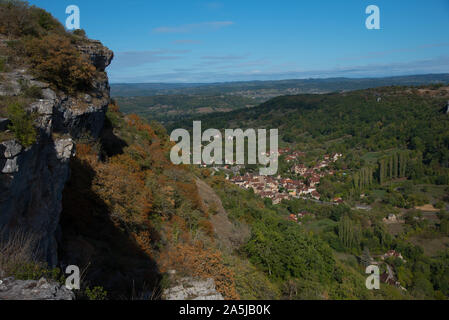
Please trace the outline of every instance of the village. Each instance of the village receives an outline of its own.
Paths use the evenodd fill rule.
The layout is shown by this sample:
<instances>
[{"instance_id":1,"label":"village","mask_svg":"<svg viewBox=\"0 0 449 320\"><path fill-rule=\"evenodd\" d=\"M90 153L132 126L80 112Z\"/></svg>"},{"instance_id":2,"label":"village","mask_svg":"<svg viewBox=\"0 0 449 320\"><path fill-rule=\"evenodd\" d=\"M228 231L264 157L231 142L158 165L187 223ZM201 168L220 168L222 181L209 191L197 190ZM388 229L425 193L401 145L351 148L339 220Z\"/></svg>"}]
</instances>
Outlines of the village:
<instances>
[{"instance_id":1,"label":"village","mask_svg":"<svg viewBox=\"0 0 449 320\"><path fill-rule=\"evenodd\" d=\"M320 183L321 178L335 173L331 168L331 164L339 160L343 155L339 153L329 155L325 155L323 159L318 161L314 166L310 167L300 163L301 158L305 156L305 153L298 151L292 151L287 148L278 150L278 156L283 155L286 162L293 164L290 171L299 178L298 179L284 178L279 175L275 177L256 175L247 173L242 176L238 174L231 178L227 176L228 180L242 188L247 189L252 189L254 193L263 198L271 199L273 204L279 204L284 200L290 200L294 198L308 199L314 201L321 201L321 196L317 190ZM367 266L370 265L379 266L383 265L385 270L381 274L379 279L381 283L388 284L395 286L404 291L407 291L398 280L393 268L387 262L389 258L396 258L401 259L405 264L405 260L400 253L394 250L389 250L384 254L380 255L375 258L368 253L366 259ZM290 215L287 219L302 226L305 217L314 218L314 214L306 211L302 211L299 213ZM388 218L384 218L384 223L393 223L398 221L396 215L390 214ZM332 204L338 204L343 202L341 198L336 198L332 200ZM225 169L229 170L233 167L225 166Z\"/></svg>"},{"instance_id":2,"label":"village","mask_svg":"<svg viewBox=\"0 0 449 320\"><path fill-rule=\"evenodd\" d=\"M284 200L288 200L294 198L312 199L318 201L322 197L317 190L322 177L329 175L333 175L334 171L330 169L331 163L335 162L343 156L342 154L325 155L324 158L312 167L308 167L303 164L297 164L301 157L305 157L305 153L298 151L292 151L288 148L278 150L278 156L284 155L287 163L294 163L291 170L299 179L284 178L279 175L275 177L258 175L247 173L243 176L237 175L228 179L233 183L244 189L252 189L255 193L263 198L271 199L273 204L279 204ZM339 202L339 199L334 200Z\"/></svg>"}]
</instances>

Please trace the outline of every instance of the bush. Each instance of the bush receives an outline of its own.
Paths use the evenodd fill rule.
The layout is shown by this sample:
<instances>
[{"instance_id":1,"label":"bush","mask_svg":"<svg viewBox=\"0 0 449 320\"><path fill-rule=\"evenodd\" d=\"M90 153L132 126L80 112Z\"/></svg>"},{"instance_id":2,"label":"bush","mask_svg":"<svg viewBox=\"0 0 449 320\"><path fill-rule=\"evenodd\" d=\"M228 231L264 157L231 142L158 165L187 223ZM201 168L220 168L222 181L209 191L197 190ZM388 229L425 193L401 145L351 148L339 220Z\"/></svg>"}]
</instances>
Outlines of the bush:
<instances>
[{"instance_id":1,"label":"bush","mask_svg":"<svg viewBox=\"0 0 449 320\"><path fill-rule=\"evenodd\" d=\"M62 281L62 275L59 269L49 269L46 264L38 261L40 253L37 238L34 234L21 230L13 232L10 231L0 230L0 277L14 277L20 280L37 280L43 277L50 279Z\"/></svg>"},{"instance_id":2,"label":"bush","mask_svg":"<svg viewBox=\"0 0 449 320\"><path fill-rule=\"evenodd\" d=\"M435 208L439 209L443 209L445 207L445 203L441 201L439 201L435 204Z\"/></svg>"},{"instance_id":3,"label":"bush","mask_svg":"<svg viewBox=\"0 0 449 320\"><path fill-rule=\"evenodd\" d=\"M44 80L48 81L56 86L57 88L69 93L90 89L91 85L91 81L94 76L96 70L72 45L69 39L56 34L52 34L41 38L27 38L23 40L26 54L35 74Z\"/></svg>"},{"instance_id":4,"label":"bush","mask_svg":"<svg viewBox=\"0 0 449 320\"><path fill-rule=\"evenodd\" d=\"M7 232L3 230L0 230L0 271L4 272L8 276L12 275L17 266L29 263L33 261L36 258L34 252L36 240L33 236L29 236L24 232Z\"/></svg>"},{"instance_id":5,"label":"bush","mask_svg":"<svg viewBox=\"0 0 449 320\"><path fill-rule=\"evenodd\" d=\"M33 6L29 6L27 2L16 0L0 0L0 33L6 34L10 37L19 37L28 35L37 36L43 35L50 31L61 34L65 33L65 29L53 16L42 9Z\"/></svg>"},{"instance_id":6,"label":"bush","mask_svg":"<svg viewBox=\"0 0 449 320\"><path fill-rule=\"evenodd\" d=\"M15 137L24 147L28 147L36 142L37 135L36 130L33 124L33 115L25 111L23 107L18 103L12 103L8 108L8 117L11 122L9 129L14 133Z\"/></svg>"},{"instance_id":7,"label":"bush","mask_svg":"<svg viewBox=\"0 0 449 320\"><path fill-rule=\"evenodd\" d=\"M27 87L23 90L23 94L26 98L37 99L42 99L42 89L36 86L29 86L31 87Z\"/></svg>"},{"instance_id":8,"label":"bush","mask_svg":"<svg viewBox=\"0 0 449 320\"><path fill-rule=\"evenodd\" d=\"M88 286L85 290L85 294L86 296L89 300L98 301L106 300L107 296L107 290L106 292L103 288L98 286L91 289Z\"/></svg>"},{"instance_id":9,"label":"bush","mask_svg":"<svg viewBox=\"0 0 449 320\"><path fill-rule=\"evenodd\" d=\"M42 278L46 278L48 280L56 280L63 284L63 276L58 268L53 269L49 269L47 265L44 263L32 261L32 262L18 264L14 266L14 268L10 271L10 275L19 280L37 280Z\"/></svg>"},{"instance_id":10,"label":"bush","mask_svg":"<svg viewBox=\"0 0 449 320\"><path fill-rule=\"evenodd\" d=\"M86 33L85 30L81 29L78 29L73 31L73 35L80 37L86 38L84 37L86 37Z\"/></svg>"},{"instance_id":11,"label":"bush","mask_svg":"<svg viewBox=\"0 0 449 320\"><path fill-rule=\"evenodd\" d=\"M22 82L21 85L21 89L22 95L23 97L33 99L33 100L38 99L42 99L42 89L34 85L30 85L29 82Z\"/></svg>"}]
</instances>

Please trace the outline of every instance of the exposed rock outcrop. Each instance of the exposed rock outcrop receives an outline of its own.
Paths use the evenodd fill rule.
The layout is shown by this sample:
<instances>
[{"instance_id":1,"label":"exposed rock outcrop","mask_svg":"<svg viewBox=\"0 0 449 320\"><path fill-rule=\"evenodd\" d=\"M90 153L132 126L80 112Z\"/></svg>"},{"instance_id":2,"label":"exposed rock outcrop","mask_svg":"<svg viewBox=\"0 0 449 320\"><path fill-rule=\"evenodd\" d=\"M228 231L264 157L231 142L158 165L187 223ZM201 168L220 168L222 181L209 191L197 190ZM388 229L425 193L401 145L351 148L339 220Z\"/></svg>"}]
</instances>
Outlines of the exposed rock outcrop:
<instances>
[{"instance_id":1,"label":"exposed rock outcrop","mask_svg":"<svg viewBox=\"0 0 449 320\"><path fill-rule=\"evenodd\" d=\"M17 280L13 278L9 278L0 280L0 300L74 300L75 296L74 293L58 283L54 281L49 281L42 277L39 281L33 280Z\"/></svg>"},{"instance_id":2,"label":"exposed rock outcrop","mask_svg":"<svg viewBox=\"0 0 449 320\"><path fill-rule=\"evenodd\" d=\"M97 75L92 82L92 89L87 92L73 97L53 89L49 84L39 81L25 70L17 70L3 75L3 79L0 85L0 95L14 96L20 94L20 84L25 82L41 89L43 98L31 104L28 109L38 114L35 124L38 129L37 142L27 148L22 147L16 140L0 142L0 227L11 232L19 228L38 236L39 248L41 252L41 259L46 261L52 266L57 265L57 244L56 237L62 205L62 192L70 174L69 161L75 151L74 140L84 135L96 138L100 135L105 119L105 115L110 100L108 79L105 70L112 60L113 53L97 41L86 40L84 45L79 45L79 49L97 69ZM1 125L7 121L2 119Z\"/></svg>"},{"instance_id":3,"label":"exposed rock outcrop","mask_svg":"<svg viewBox=\"0 0 449 320\"><path fill-rule=\"evenodd\" d=\"M223 296L216 290L215 283L213 279L205 279L183 278L177 281L177 285L171 288L165 290L163 294L163 299L168 300L224 300Z\"/></svg>"},{"instance_id":4,"label":"exposed rock outcrop","mask_svg":"<svg viewBox=\"0 0 449 320\"><path fill-rule=\"evenodd\" d=\"M91 62L97 69L101 71L105 71L106 67L110 64L114 56L112 51L103 46L101 42L96 40L86 40L84 43L77 46L80 51L88 56Z\"/></svg>"}]
</instances>

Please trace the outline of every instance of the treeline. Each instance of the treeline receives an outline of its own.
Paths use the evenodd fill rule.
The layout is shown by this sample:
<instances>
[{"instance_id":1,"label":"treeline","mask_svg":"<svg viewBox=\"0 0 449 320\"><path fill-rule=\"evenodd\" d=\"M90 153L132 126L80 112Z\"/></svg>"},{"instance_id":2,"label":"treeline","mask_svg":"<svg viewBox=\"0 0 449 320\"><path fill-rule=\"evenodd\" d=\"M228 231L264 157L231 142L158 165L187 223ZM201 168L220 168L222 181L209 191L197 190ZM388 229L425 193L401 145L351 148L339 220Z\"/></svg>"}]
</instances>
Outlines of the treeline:
<instances>
[{"instance_id":1,"label":"treeline","mask_svg":"<svg viewBox=\"0 0 449 320\"><path fill-rule=\"evenodd\" d=\"M353 174L353 187L357 190L362 190L370 187L375 184L383 185L386 181L407 177L407 164L410 159L410 153L406 151L402 151L398 152L395 152L388 156L383 157L377 161L376 165L362 168Z\"/></svg>"},{"instance_id":2,"label":"treeline","mask_svg":"<svg viewBox=\"0 0 449 320\"><path fill-rule=\"evenodd\" d=\"M379 173L378 171L379 179L379 183L382 185L387 179L391 179L402 178L406 176L406 171L408 158L408 154L405 152L400 152L398 153L394 153L388 157L379 160Z\"/></svg>"}]
</instances>

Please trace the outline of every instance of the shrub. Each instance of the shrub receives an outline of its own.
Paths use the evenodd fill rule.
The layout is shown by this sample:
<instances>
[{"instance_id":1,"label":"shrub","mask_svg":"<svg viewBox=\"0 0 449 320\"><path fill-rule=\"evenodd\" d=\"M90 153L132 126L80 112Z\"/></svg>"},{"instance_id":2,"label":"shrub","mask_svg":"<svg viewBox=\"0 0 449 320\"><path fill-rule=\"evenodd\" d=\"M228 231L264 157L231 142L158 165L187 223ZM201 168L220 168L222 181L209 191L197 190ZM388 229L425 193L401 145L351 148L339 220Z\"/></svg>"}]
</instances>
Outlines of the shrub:
<instances>
[{"instance_id":1,"label":"shrub","mask_svg":"<svg viewBox=\"0 0 449 320\"><path fill-rule=\"evenodd\" d=\"M33 18L37 21L37 23L40 27L46 31L52 31L61 34L65 33L65 29L64 28L58 20L54 18L51 14L40 8L32 7L31 9Z\"/></svg>"},{"instance_id":2,"label":"shrub","mask_svg":"<svg viewBox=\"0 0 449 320\"><path fill-rule=\"evenodd\" d=\"M42 89L36 86L28 86L30 87L26 87L23 91L23 95L27 98L36 99L42 99Z\"/></svg>"},{"instance_id":3,"label":"shrub","mask_svg":"<svg viewBox=\"0 0 449 320\"><path fill-rule=\"evenodd\" d=\"M10 271L10 275L19 280L37 280L43 278L59 281L61 283L63 283L63 276L58 268L53 269L49 269L45 263L33 261L31 262L23 263L15 265L13 269Z\"/></svg>"},{"instance_id":4,"label":"shrub","mask_svg":"<svg viewBox=\"0 0 449 320\"><path fill-rule=\"evenodd\" d=\"M34 85L30 85L29 83L30 82L24 81L19 84L21 84L21 88L22 96L25 98L30 98L34 100L37 99L41 99L42 97L42 89Z\"/></svg>"},{"instance_id":5,"label":"shrub","mask_svg":"<svg viewBox=\"0 0 449 320\"><path fill-rule=\"evenodd\" d=\"M85 30L81 29L78 29L73 31L73 35L80 37L86 38L84 37L86 37L86 33Z\"/></svg>"},{"instance_id":6,"label":"shrub","mask_svg":"<svg viewBox=\"0 0 449 320\"><path fill-rule=\"evenodd\" d=\"M94 76L96 70L72 45L68 38L56 34L52 34L41 38L27 38L23 40L26 54L31 65L35 73L41 78L55 85L57 88L69 93L90 89L91 85L91 81Z\"/></svg>"},{"instance_id":7,"label":"shrub","mask_svg":"<svg viewBox=\"0 0 449 320\"><path fill-rule=\"evenodd\" d=\"M8 117L11 122L9 129L14 133L15 137L24 147L28 147L35 143L37 136L36 130L33 124L33 115L25 111L23 107L18 103L12 103L8 108Z\"/></svg>"},{"instance_id":8,"label":"shrub","mask_svg":"<svg viewBox=\"0 0 449 320\"><path fill-rule=\"evenodd\" d=\"M8 276L14 274L15 268L19 265L23 265L32 262L36 257L34 251L36 243L35 237L28 235L24 232L7 232L4 230L0 230L0 271L3 271Z\"/></svg>"},{"instance_id":9,"label":"shrub","mask_svg":"<svg viewBox=\"0 0 449 320\"><path fill-rule=\"evenodd\" d=\"M106 300L107 296L107 290L106 292L103 288L98 286L91 289L88 286L85 290L85 293L86 297L90 300L97 301Z\"/></svg>"},{"instance_id":10,"label":"shrub","mask_svg":"<svg viewBox=\"0 0 449 320\"><path fill-rule=\"evenodd\" d=\"M0 33L6 34L11 37L19 37L27 35L39 36L45 34L49 31L56 32L60 34L65 33L65 29L53 16L42 9L28 5L28 3L24 1L14 0L0 0Z\"/></svg>"},{"instance_id":11,"label":"shrub","mask_svg":"<svg viewBox=\"0 0 449 320\"><path fill-rule=\"evenodd\" d=\"M31 233L20 230L12 232L10 231L0 230L0 277L8 276L12 276L20 280L36 280L43 277L50 279L62 281L62 276L59 269L49 269L46 264L38 261L40 253L39 244L35 235Z\"/></svg>"},{"instance_id":12,"label":"shrub","mask_svg":"<svg viewBox=\"0 0 449 320\"><path fill-rule=\"evenodd\" d=\"M0 72L3 72L5 69L5 64L6 66L5 59L2 57L0 57Z\"/></svg>"}]
</instances>

